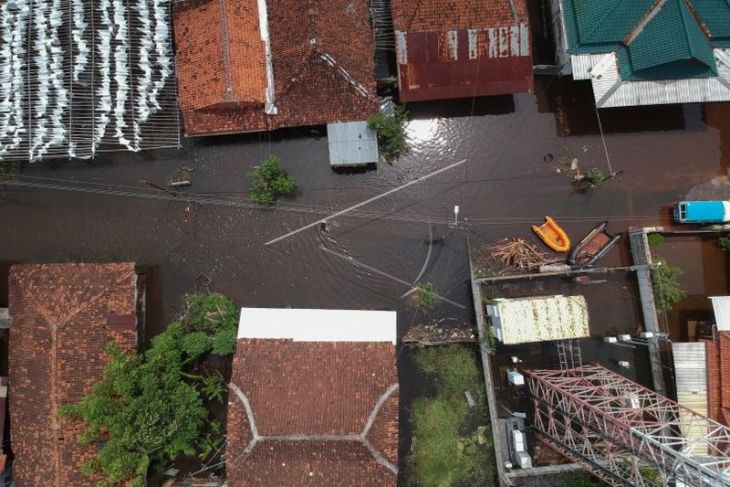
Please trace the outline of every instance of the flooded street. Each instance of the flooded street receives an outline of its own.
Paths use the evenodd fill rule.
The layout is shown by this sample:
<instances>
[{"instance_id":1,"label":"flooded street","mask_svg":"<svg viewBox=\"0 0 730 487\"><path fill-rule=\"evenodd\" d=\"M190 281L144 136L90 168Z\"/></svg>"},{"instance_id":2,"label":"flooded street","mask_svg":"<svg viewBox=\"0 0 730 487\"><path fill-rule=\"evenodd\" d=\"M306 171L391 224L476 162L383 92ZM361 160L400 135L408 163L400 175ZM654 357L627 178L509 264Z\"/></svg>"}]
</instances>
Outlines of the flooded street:
<instances>
[{"instance_id":1,"label":"flooded street","mask_svg":"<svg viewBox=\"0 0 730 487\"><path fill-rule=\"evenodd\" d=\"M467 250L468 238L484 245L506 237L521 237L537 242L529 227L551 214L576 241L598 222L607 219L611 233L620 233L632 225L669 224L669 205L691 193L730 193L726 175L730 154L730 104L679 106L645 112L640 118L605 110L608 164L602 138L589 118L593 100L583 84L563 83L555 87L548 78L540 79L535 94L491 98L445 105L413 106L408 127L412 150L394 164L363 171L331 171L324 128L184 141L183 150L138 154L119 153L99 156L96 160L32 166L18 179L41 187L0 185L0 305L7 305L7 272L10 263L132 260L138 263L150 277L146 339L163 329L178 308L183 294L210 280L210 288L229 295L239 306L386 309L399 311L399 336L411 326L433 320L470 326L472 317ZM248 172L269 154L279 155L298 185L298 192L272 209L255 206L248 198ZM421 395L424 380L414 369L410 350L402 346L398 354L401 380L401 458L406 458L411 438L407 412L412 398ZM466 162L326 223L266 245L270 241L327 216L463 160ZM416 281L432 282L443 299L431 313L413 312L404 296ZM571 184L570 164L584 171L592 168L619 173L601 188L581 193ZM192 167L192 187L174 192L166 191L168 181L182 165ZM629 263L626 238L602 264L613 265ZM557 88L561 94L559 107L547 101ZM605 352L588 348L586 356L600 356ZM453 224L455 205L460 207L458 226ZM619 327L634 326L633 316Z\"/></svg>"},{"instance_id":2,"label":"flooded street","mask_svg":"<svg viewBox=\"0 0 730 487\"><path fill-rule=\"evenodd\" d=\"M530 237L529 226L549 213L576 239L601 219L610 219L612 232L622 231L631 224L667 223L668 205L725 171L727 163L729 105L714 105L706 125L702 106L680 107L684 129L607 133L605 138L613 171L623 171L597 191L575 192L565 166L576 158L581 169L597 168L609 172L600 135L558 136L555 114L538 110L545 103L530 93L506 101L500 96L491 108L489 99L448 118L415 107L408 129L413 150L393 165L382 164L377 170L336 173L329 168L325 129L185 140L184 150L132 155L123 153L104 155L93 161L30 167L23 180L63 186L84 184L85 192L5 186L0 194L0 262L132 260L155 269L158 280L159 323L167 321L181 294L195 287L198 276L210 277L213 288L229 295L241 306L269 306L404 309L403 295L423 270L421 281L433 282L443 296L458 304L440 303L436 315L470 319L467 279L466 237L471 234L486 242L512 236ZM297 196L284 200L278 209L260 209L247 203L248 172L269 153L278 154L299 185ZM268 246L264 243L323 217L464 159L466 163L331 221ZM164 186L179 166L192 166L192 187L173 196L151 185ZM450 226L455 204L460 206L460 226ZM96 194L106 189L116 190L116 195ZM571 103L589 103L591 99L575 99Z\"/></svg>"}]
</instances>

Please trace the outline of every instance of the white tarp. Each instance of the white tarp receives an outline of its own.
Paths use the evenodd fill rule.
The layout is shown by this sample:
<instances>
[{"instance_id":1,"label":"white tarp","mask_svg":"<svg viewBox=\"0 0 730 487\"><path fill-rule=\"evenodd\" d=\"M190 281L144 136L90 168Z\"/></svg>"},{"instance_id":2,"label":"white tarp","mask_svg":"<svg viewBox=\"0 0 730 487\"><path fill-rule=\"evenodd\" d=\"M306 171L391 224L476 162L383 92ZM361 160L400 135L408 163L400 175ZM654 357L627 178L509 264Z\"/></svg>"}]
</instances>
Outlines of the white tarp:
<instances>
[{"instance_id":1,"label":"white tarp","mask_svg":"<svg viewBox=\"0 0 730 487\"><path fill-rule=\"evenodd\" d=\"M179 134L177 117L165 116L165 126L156 125L145 131L142 126L150 121L150 117L163 109L160 100L163 95L174 98L174 86L170 83L173 69L169 16L169 0L114 0L99 0L96 4L78 0L0 0L0 158L38 160L44 157L92 157L101 144L118 145L133 151L167 145L172 138L177 146Z\"/></svg>"},{"instance_id":2,"label":"white tarp","mask_svg":"<svg viewBox=\"0 0 730 487\"><path fill-rule=\"evenodd\" d=\"M238 338L279 339L287 339L306 342L389 342L396 343L397 335L397 327L396 312L387 311L339 310L317 309L284 309L262 308L241 308Z\"/></svg>"},{"instance_id":3,"label":"white tarp","mask_svg":"<svg viewBox=\"0 0 730 487\"><path fill-rule=\"evenodd\" d=\"M492 323L492 332L496 338L505 344L511 344L558 340L587 337L590 333L589 329L587 305L584 296L568 296L556 295L513 299L497 299L491 304L487 305L487 313Z\"/></svg>"}]
</instances>

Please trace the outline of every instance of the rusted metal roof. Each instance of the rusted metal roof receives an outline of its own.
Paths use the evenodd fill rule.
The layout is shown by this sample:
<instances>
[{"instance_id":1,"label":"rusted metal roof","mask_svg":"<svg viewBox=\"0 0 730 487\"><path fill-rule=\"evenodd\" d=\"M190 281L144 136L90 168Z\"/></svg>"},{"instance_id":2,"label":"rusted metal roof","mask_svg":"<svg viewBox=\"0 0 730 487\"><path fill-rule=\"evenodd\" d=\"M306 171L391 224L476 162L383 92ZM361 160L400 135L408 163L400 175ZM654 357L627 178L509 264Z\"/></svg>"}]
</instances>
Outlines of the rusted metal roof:
<instances>
[{"instance_id":1,"label":"rusted metal roof","mask_svg":"<svg viewBox=\"0 0 730 487\"><path fill-rule=\"evenodd\" d=\"M401 102L506 94L531 91L533 84L530 30L524 1L503 0L496 5L462 1L445 3L434 0L415 2L408 0L393 0L397 60L400 85L400 98Z\"/></svg>"}]
</instances>

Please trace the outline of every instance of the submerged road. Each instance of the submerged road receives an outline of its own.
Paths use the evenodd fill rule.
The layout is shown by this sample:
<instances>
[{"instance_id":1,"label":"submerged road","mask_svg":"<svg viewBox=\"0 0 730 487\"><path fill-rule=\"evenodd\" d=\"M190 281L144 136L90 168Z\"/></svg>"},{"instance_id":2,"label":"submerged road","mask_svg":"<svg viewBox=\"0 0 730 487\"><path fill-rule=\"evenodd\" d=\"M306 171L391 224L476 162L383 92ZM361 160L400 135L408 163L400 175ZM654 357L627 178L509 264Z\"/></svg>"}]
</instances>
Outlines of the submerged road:
<instances>
[{"instance_id":1,"label":"submerged road","mask_svg":"<svg viewBox=\"0 0 730 487\"><path fill-rule=\"evenodd\" d=\"M631 224L657 224L669 217L667 206L724 173L730 163L730 104L675 107L679 121L666 130L665 110L653 117L650 109L642 127L610 127L605 139L614 171L624 171L600 189L578 194L573 187L566 167L575 159L582 170L595 167L607 172L603 143L599 133L559 137L555 113L541 109L546 104L540 95L515 95L507 111L503 103L490 115L488 106L473 116L445 117L415 109L408 128L412 149L393 165L384 164L376 170L336 173L329 169L325 129L186 140L183 150L140 154L107 154L93 161L29 167L21 179L27 186L0 185L0 271L15 262L133 260L152 269L150 331L159 330L177 307L181 294L194 288L198 276L204 274L212 279L212 288L230 295L241 306L269 306L406 309L406 293L430 256L421 280L433 282L444 297L434 314L467 321L470 317L466 236L483 243L516 236L531 238L529 226L549 213L576 239L603 218L611 220L610 231L623 231ZM279 155L300 186L297 195L282 201L281 209L261 209L247 200L248 172L269 153ZM171 194L152 187L164 186L180 166L192 166L193 187ZM465 159L466 163L413 185L408 183ZM326 216L371 198L372 202L335 219ZM323 219L328 221L278 241L273 239ZM460 226L451 226L454 205L460 206ZM401 331L419 317L404 312ZM373 198L404 185L410 185L383 198ZM626 252L610 257L617 263L626 258ZM66 192L67 186L84 189Z\"/></svg>"}]
</instances>

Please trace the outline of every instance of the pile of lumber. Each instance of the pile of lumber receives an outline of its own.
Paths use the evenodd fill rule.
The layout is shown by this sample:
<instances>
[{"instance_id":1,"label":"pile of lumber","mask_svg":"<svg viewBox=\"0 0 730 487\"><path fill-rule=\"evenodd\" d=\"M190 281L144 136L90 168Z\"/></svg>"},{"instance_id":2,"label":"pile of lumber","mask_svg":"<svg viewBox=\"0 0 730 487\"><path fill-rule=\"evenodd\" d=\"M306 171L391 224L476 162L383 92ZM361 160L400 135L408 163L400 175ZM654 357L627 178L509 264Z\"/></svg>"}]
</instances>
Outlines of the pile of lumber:
<instances>
[{"instance_id":1,"label":"pile of lumber","mask_svg":"<svg viewBox=\"0 0 730 487\"><path fill-rule=\"evenodd\" d=\"M547 257L539 248L534 245L529 243L522 239L505 239L489 247L489 252L492 258L499 260L504 266L525 269L532 269L548 263Z\"/></svg>"}]
</instances>

